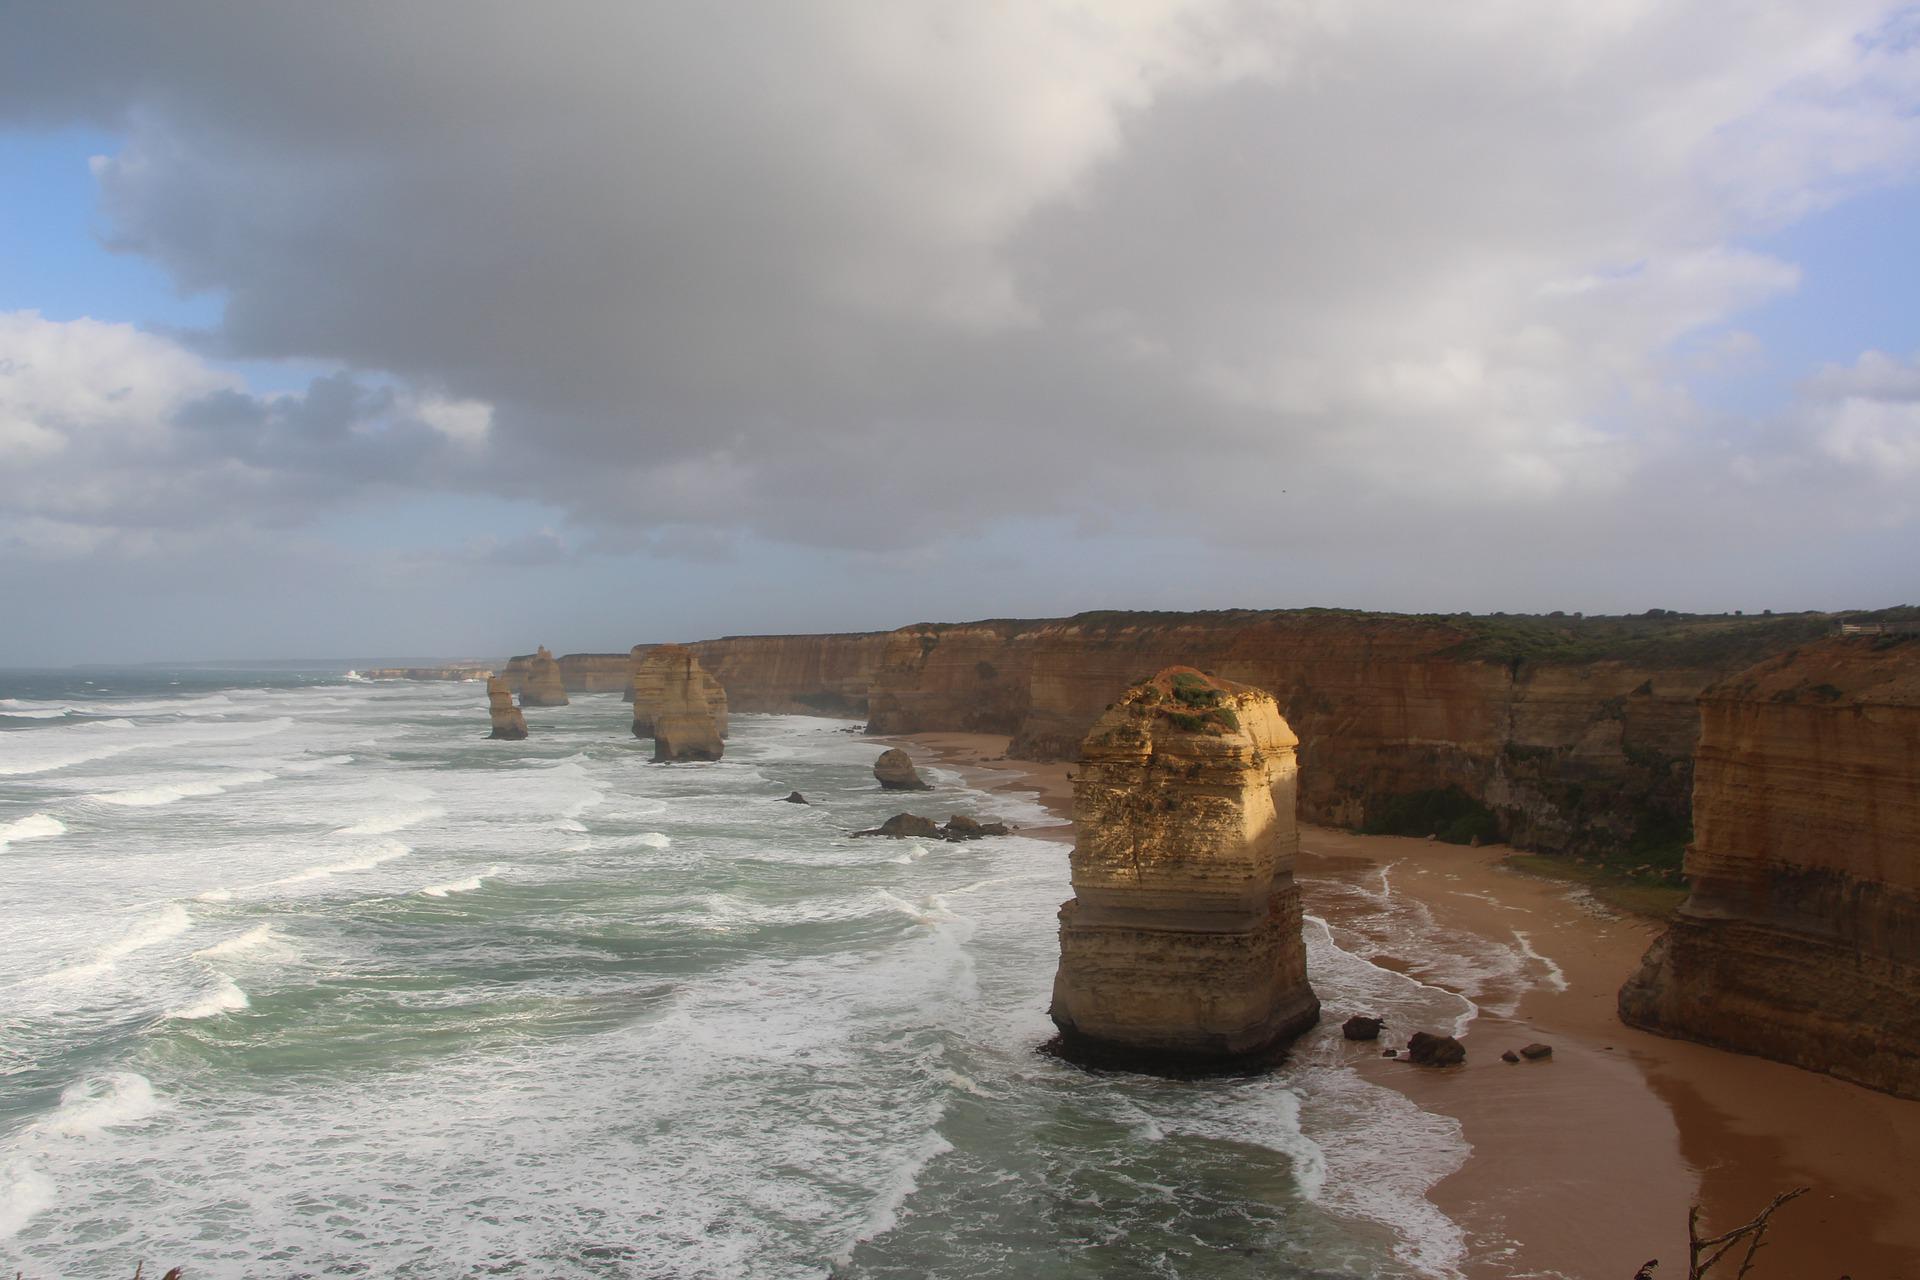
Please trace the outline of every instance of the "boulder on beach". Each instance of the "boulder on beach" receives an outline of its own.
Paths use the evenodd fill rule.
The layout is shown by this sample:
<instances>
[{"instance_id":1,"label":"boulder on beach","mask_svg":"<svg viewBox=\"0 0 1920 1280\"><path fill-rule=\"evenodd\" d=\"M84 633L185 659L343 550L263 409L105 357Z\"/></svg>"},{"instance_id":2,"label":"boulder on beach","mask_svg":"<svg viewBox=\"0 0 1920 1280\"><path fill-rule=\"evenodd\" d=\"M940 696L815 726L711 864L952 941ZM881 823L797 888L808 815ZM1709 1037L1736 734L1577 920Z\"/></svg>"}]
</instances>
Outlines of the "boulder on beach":
<instances>
[{"instance_id":1,"label":"boulder on beach","mask_svg":"<svg viewBox=\"0 0 1920 1280\"><path fill-rule=\"evenodd\" d=\"M1385 1021L1382 1017L1363 1015L1355 1015L1343 1022L1342 1031L1346 1040L1353 1041L1372 1041L1377 1040Z\"/></svg>"},{"instance_id":2,"label":"boulder on beach","mask_svg":"<svg viewBox=\"0 0 1920 1280\"><path fill-rule=\"evenodd\" d=\"M953 841L973 840L989 836L1004 836L1011 833L1006 824L995 822L983 823L969 816L956 814L951 816L942 831L944 838Z\"/></svg>"},{"instance_id":3,"label":"boulder on beach","mask_svg":"<svg viewBox=\"0 0 1920 1280\"><path fill-rule=\"evenodd\" d=\"M1521 1061L1519 1054L1512 1050L1506 1050L1501 1055L1501 1061L1511 1064L1516 1064Z\"/></svg>"},{"instance_id":4,"label":"boulder on beach","mask_svg":"<svg viewBox=\"0 0 1920 1280\"><path fill-rule=\"evenodd\" d=\"M909 755L899 748L890 748L881 754L873 767L873 773L883 789L920 791L932 789L918 774Z\"/></svg>"},{"instance_id":5,"label":"boulder on beach","mask_svg":"<svg viewBox=\"0 0 1920 1280\"><path fill-rule=\"evenodd\" d=\"M1465 1061L1466 1053L1464 1046L1454 1036L1441 1036L1423 1032L1416 1032L1409 1038L1406 1057L1417 1065L1442 1067L1458 1065Z\"/></svg>"},{"instance_id":6,"label":"boulder on beach","mask_svg":"<svg viewBox=\"0 0 1920 1280\"><path fill-rule=\"evenodd\" d=\"M1522 1057L1531 1061L1543 1060L1552 1056L1553 1051L1550 1045L1536 1042L1524 1046L1519 1052Z\"/></svg>"}]
</instances>

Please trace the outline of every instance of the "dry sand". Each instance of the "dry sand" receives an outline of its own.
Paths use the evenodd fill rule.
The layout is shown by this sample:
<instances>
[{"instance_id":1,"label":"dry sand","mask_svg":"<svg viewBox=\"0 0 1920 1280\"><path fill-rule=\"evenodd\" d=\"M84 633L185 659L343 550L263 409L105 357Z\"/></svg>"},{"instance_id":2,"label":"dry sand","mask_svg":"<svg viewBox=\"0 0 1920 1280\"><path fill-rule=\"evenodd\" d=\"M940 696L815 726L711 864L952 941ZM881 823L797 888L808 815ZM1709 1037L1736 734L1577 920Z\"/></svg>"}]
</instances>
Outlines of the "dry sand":
<instances>
[{"instance_id":1,"label":"dry sand","mask_svg":"<svg viewBox=\"0 0 1920 1280\"><path fill-rule=\"evenodd\" d=\"M1373 1081L1399 1089L1425 1109L1456 1117L1474 1153L1464 1167L1432 1188L1431 1199L1469 1233L1472 1277L1565 1276L1585 1280L1628 1280L1643 1261L1657 1257L1668 1280L1686 1276L1686 1215L1689 1202L1703 1205L1703 1234L1745 1222L1777 1192L1806 1185L1811 1193L1781 1209L1750 1276L1758 1280L1920 1280L1920 1102L1900 1100L1807 1071L1627 1029L1615 1016L1615 994L1659 929L1658 923L1607 911L1576 887L1508 869L1503 847L1471 848L1303 826L1299 875L1307 910L1339 930L1369 927L1346 884L1376 888L1386 867L1394 890L1427 906L1438 936L1458 931L1512 947L1520 930L1533 951L1559 969L1565 990L1546 980L1527 987L1509 1018L1484 1010L1465 1035L1469 1062L1461 1069L1433 1071L1382 1058L1376 1046L1354 1045L1355 1064ZM958 768L983 789L1035 793L1063 822L1022 834L1071 842L1071 766L1005 760L1006 737L936 732L898 740L920 758ZM1553 1045L1551 1061L1508 1065L1498 1054L1536 1040ZM1430 961L1378 958L1436 986L1447 985ZM1390 1028L1381 1045L1402 1043L1408 1028Z\"/></svg>"}]
</instances>

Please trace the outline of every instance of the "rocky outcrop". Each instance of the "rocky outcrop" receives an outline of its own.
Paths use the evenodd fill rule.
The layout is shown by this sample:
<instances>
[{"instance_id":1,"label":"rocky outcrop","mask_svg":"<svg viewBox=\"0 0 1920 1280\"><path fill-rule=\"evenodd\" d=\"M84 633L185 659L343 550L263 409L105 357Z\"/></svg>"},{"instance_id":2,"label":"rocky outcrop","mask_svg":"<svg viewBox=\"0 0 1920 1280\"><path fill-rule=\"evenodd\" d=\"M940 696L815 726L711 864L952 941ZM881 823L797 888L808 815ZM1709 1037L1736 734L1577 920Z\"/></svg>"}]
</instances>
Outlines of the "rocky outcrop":
<instances>
[{"instance_id":1,"label":"rocky outcrop","mask_svg":"<svg viewBox=\"0 0 1920 1280\"><path fill-rule=\"evenodd\" d=\"M1011 835L1011 829L1001 822L984 823L965 815L952 815L944 826L935 824L931 819L910 813L900 813L888 818L880 827L853 832L856 837L924 838L956 842L963 842L994 836Z\"/></svg>"},{"instance_id":2,"label":"rocky outcrop","mask_svg":"<svg viewBox=\"0 0 1920 1280\"><path fill-rule=\"evenodd\" d=\"M880 754L873 767L873 774L883 789L903 791L922 791L932 789L918 774L910 756L900 748L891 748Z\"/></svg>"},{"instance_id":3,"label":"rocky outcrop","mask_svg":"<svg viewBox=\"0 0 1920 1280\"><path fill-rule=\"evenodd\" d=\"M1891 635L1827 640L1767 661L1709 690L1701 700L1703 731L1695 770L1694 837L1685 859L1692 890L1673 923L1620 993L1620 1017L1631 1025L1792 1063L1904 1096L1920 1098L1920 637Z\"/></svg>"},{"instance_id":4,"label":"rocky outcrop","mask_svg":"<svg viewBox=\"0 0 1920 1280\"><path fill-rule=\"evenodd\" d=\"M525 739L528 734L523 712L516 705L504 679L493 676L486 681L491 725L490 739L515 740Z\"/></svg>"},{"instance_id":5,"label":"rocky outcrop","mask_svg":"<svg viewBox=\"0 0 1920 1280\"><path fill-rule=\"evenodd\" d=\"M728 737L729 697L719 681L701 664L692 648L675 645L636 646L629 657L630 677L627 700L633 704L632 732L639 738L653 737L658 716L683 694L683 683L691 678L692 682L683 695L695 697L705 708L720 739Z\"/></svg>"},{"instance_id":6,"label":"rocky outcrop","mask_svg":"<svg viewBox=\"0 0 1920 1280\"><path fill-rule=\"evenodd\" d=\"M721 757L725 701L723 693L688 648L666 645L651 651L637 668L649 674L644 685L636 674L635 700L636 730L643 706L649 714L649 729L655 743L655 762L718 761Z\"/></svg>"},{"instance_id":7,"label":"rocky outcrop","mask_svg":"<svg viewBox=\"0 0 1920 1280\"><path fill-rule=\"evenodd\" d=\"M1175 666L1124 691L1080 745L1083 765L1075 784L1076 847L1070 855L1074 896L1060 911L1061 958L1051 1005L1062 1054L1080 1060L1153 1069L1227 1067L1268 1057L1317 1020L1320 1005L1307 981L1299 893L1294 883L1296 771L1294 735L1264 692Z\"/></svg>"},{"instance_id":8,"label":"rocky outcrop","mask_svg":"<svg viewBox=\"0 0 1920 1280\"><path fill-rule=\"evenodd\" d=\"M1465 1062L1466 1052L1464 1045L1454 1037L1416 1031L1409 1039L1405 1059L1417 1065L1443 1067L1459 1065Z\"/></svg>"},{"instance_id":9,"label":"rocky outcrop","mask_svg":"<svg viewBox=\"0 0 1920 1280\"><path fill-rule=\"evenodd\" d=\"M521 706L566 706L570 702L557 661L548 649L542 646L528 658L519 690Z\"/></svg>"}]
</instances>

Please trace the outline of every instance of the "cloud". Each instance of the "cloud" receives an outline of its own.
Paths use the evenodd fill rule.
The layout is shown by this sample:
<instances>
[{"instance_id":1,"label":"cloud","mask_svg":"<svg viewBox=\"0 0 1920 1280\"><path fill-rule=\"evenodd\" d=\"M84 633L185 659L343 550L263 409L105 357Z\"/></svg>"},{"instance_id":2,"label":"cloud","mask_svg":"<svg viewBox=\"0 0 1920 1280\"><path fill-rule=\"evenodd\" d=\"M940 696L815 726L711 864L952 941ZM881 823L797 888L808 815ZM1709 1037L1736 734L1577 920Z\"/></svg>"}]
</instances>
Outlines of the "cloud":
<instances>
[{"instance_id":1,"label":"cloud","mask_svg":"<svg viewBox=\"0 0 1920 1280\"><path fill-rule=\"evenodd\" d=\"M178 346L115 331L141 378L76 370L76 409L51 390L0 412L0 452L61 477L66 496L15 510L16 518L163 530L218 502L254 522L288 521L373 489L452 489L536 501L563 512L593 547L724 548L742 534L821 547L888 550L974 534L1018 514L1251 545L1309 545L1333 525L1358 526L1345 555L1425 554L1441 526L1468 547L1541 515L1648 539L1637 504L1673 489L1716 518L1764 520L1751 486L1805 460L1793 434L1718 419L1690 400L1679 345L1797 287L1796 267L1748 247L1754 236L1916 169L1920 57L1894 5L1857 0L1790 6L1597 0L1589 5L1187 2L714 6L441 4L338 6L117 5L80 2L15 13L0 61L0 120L29 128L84 119L123 139L95 168L112 241L226 301L203 357L322 359L346 370L291 398L261 397ZM1903 411L1880 399L1827 427L1828 456L1909 466ZM91 449L139 460L95 475L57 467ZM538 539L490 553L531 562L563 552ZM136 389L138 410L104 400L116 378Z\"/></svg>"},{"instance_id":2,"label":"cloud","mask_svg":"<svg viewBox=\"0 0 1920 1280\"><path fill-rule=\"evenodd\" d=\"M0 538L14 555L74 558L104 554L149 555L161 548L203 546L210 530L293 525L375 486L428 487L459 482L488 419L484 406L359 382L343 373L320 377L302 393L261 396L177 342L118 323L49 320L33 312L0 313L0 458L9 479L0 507Z\"/></svg>"}]
</instances>

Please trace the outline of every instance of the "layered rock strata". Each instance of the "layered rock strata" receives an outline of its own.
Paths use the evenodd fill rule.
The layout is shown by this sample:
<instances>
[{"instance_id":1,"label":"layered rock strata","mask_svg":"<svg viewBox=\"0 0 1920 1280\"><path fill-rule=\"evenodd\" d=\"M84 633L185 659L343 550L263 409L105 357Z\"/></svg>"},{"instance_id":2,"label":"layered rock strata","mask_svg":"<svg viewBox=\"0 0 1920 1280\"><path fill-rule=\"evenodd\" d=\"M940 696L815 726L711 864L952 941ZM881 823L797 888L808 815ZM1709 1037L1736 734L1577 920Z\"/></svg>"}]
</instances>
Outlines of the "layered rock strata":
<instances>
[{"instance_id":1,"label":"layered rock strata","mask_svg":"<svg viewBox=\"0 0 1920 1280\"><path fill-rule=\"evenodd\" d=\"M491 725L490 739L515 740L525 739L528 735L523 713L515 703L505 680L499 677L491 677L486 681Z\"/></svg>"},{"instance_id":2,"label":"layered rock strata","mask_svg":"<svg viewBox=\"0 0 1920 1280\"><path fill-rule=\"evenodd\" d=\"M546 647L540 646L528 661L525 675L519 690L521 706L566 706L570 702L557 661Z\"/></svg>"},{"instance_id":3,"label":"layered rock strata","mask_svg":"<svg viewBox=\"0 0 1920 1280\"><path fill-rule=\"evenodd\" d=\"M691 694L699 700L710 717L721 740L729 735L729 696L721 684L700 662L691 647L674 645L636 646L629 657L630 673L627 700L633 704L632 732L639 738L655 737L655 722L682 695L682 682L692 679Z\"/></svg>"},{"instance_id":4,"label":"layered rock strata","mask_svg":"<svg viewBox=\"0 0 1920 1280\"><path fill-rule=\"evenodd\" d=\"M648 686L651 735L655 741L654 760L658 762L718 761L723 753L721 718L724 714L724 694L720 695L721 712L716 716L715 695L718 685L689 650L674 645L655 650L646 657L644 668L661 676L657 694ZM636 688L636 717L640 714L642 689Z\"/></svg>"},{"instance_id":5,"label":"layered rock strata","mask_svg":"<svg viewBox=\"0 0 1920 1280\"><path fill-rule=\"evenodd\" d=\"M1267 693L1175 666L1126 690L1081 743L1082 766L1075 784L1076 846L1070 858L1075 897L1060 908L1060 957L1051 1010L1063 1053L1076 1059L1153 1069L1230 1067L1268 1057L1318 1020L1319 1003L1307 981L1300 897L1292 875L1297 846L1295 737Z\"/></svg>"},{"instance_id":6,"label":"layered rock strata","mask_svg":"<svg viewBox=\"0 0 1920 1280\"><path fill-rule=\"evenodd\" d=\"M1693 803L1695 838L1685 858L1692 891L1672 924L1619 995L1620 1017L1632 1025L1811 1068L1903 1096L1920 1098L1920 636L1830 639L1761 664L1709 690L1701 700L1703 731L1696 765Z\"/></svg>"}]
</instances>

